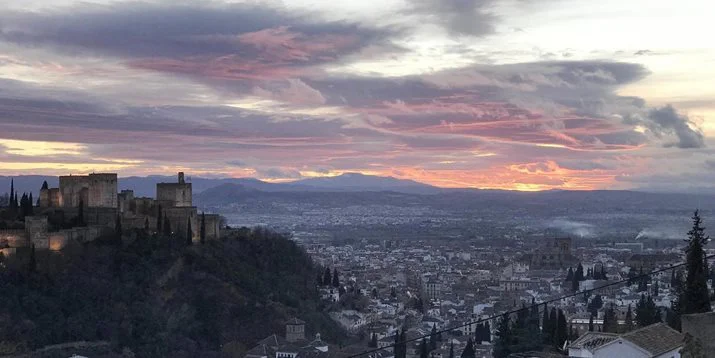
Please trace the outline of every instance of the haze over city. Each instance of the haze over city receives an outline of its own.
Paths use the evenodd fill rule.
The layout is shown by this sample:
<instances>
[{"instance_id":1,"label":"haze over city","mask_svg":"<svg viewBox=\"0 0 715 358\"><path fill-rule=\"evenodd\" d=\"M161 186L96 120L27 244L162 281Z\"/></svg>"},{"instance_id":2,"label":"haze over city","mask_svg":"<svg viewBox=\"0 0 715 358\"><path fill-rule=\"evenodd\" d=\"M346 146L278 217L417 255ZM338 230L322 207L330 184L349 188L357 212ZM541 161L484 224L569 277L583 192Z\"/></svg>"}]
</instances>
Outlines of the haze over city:
<instances>
[{"instance_id":1,"label":"haze over city","mask_svg":"<svg viewBox=\"0 0 715 358\"><path fill-rule=\"evenodd\" d=\"M654 2L650 1L474 0L356 1L135 1L5 0L0 17L0 167L3 175L117 172L122 176L155 174L170 175L180 170L207 177L253 177L276 183L353 172L415 180L437 186L529 190L562 189L631 189L687 191L714 187L715 169L712 150L715 131L715 48L709 34L715 33L710 17L715 5L707 1Z\"/></svg>"}]
</instances>

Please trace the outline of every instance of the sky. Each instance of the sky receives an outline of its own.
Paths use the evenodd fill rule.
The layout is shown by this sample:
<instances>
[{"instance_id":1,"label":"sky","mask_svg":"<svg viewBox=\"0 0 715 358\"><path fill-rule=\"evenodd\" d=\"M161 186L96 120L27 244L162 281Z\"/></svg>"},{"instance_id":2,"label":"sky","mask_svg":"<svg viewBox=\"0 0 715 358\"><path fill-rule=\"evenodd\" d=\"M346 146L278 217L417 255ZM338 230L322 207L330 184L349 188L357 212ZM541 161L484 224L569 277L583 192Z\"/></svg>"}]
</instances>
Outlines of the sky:
<instances>
[{"instance_id":1,"label":"sky","mask_svg":"<svg viewBox=\"0 0 715 358\"><path fill-rule=\"evenodd\" d=\"M715 190L715 61L714 21L715 3L707 1L600 0L401 0L167 1L5 0L0 17L0 175L118 172L122 176L185 172L204 177L251 177L277 182L354 172L416 180L438 186L525 190L639 189L661 191Z\"/></svg>"}]
</instances>

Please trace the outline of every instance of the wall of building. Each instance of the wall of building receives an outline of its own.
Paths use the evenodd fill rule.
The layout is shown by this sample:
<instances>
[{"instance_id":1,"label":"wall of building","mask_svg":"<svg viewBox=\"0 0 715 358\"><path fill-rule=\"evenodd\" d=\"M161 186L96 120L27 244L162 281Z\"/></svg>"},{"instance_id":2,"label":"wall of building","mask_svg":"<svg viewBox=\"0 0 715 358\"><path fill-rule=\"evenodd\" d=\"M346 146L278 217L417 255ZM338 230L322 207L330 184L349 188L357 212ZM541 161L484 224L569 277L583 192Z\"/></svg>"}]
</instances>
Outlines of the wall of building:
<instances>
[{"instance_id":1,"label":"wall of building","mask_svg":"<svg viewBox=\"0 0 715 358\"><path fill-rule=\"evenodd\" d=\"M74 208L79 206L80 200L83 200L82 195L82 190L89 188L89 176L59 176L60 206L67 208ZM85 200L85 206L88 204Z\"/></svg>"},{"instance_id":2,"label":"wall of building","mask_svg":"<svg viewBox=\"0 0 715 358\"><path fill-rule=\"evenodd\" d=\"M220 238L220 216L216 214L205 214L205 224L206 236L207 240L211 240Z\"/></svg>"},{"instance_id":3,"label":"wall of building","mask_svg":"<svg viewBox=\"0 0 715 358\"><path fill-rule=\"evenodd\" d=\"M157 194L156 198L159 204L166 208L171 207L192 207L192 187L191 183L186 183L182 184L178 183L157 183Z\"/></svg>"},{"instance_id":4,"label":"wall of building","mask_svg":"<svg viewBox=\"0 0 715 358\"><path fill-rule=\"evenodd\" d=\"M187 233L189 219L191 222L192 232L194 241L198 241L199 225L196 207L170 207L168 208L163 208L164 220L169 220L172 232L178 237L185 238Z\"/></svg>"},{"instance_id":5,"label":"wall of building","mask_svg":"<svg viewBox=\"0 0 715 358\"><path fill-rule=\"evenodd\" d=\"M49 227L48 222L48 218L45 216L26 216L25 219L25 230L28 238L33 242L36 240L44 238L47 236L48 229Z\"/></svg>"},{"instance_id":6,"label":"wall of building","mask_svg":"<svg viewBox=\"0 0 715 358\"><path fill-rule=\"evenodd\" d=\"M117 192L118 182L116 173L104 173L100 174L91 174L88 176L89 188L88 207L115 208L117 207Z\"/></svg>"},{"instance_id":7,"label":"wall of building","mask_svg":"<svg viewBox=\"0 0 715 358\"><path fill-rule=\"evenodd\" d=\"M29 242L26 231L22 229L16 230L0 230L0 245L7 246L11 248L22 247L28 246Z\"/></svg>"}]
</instances>

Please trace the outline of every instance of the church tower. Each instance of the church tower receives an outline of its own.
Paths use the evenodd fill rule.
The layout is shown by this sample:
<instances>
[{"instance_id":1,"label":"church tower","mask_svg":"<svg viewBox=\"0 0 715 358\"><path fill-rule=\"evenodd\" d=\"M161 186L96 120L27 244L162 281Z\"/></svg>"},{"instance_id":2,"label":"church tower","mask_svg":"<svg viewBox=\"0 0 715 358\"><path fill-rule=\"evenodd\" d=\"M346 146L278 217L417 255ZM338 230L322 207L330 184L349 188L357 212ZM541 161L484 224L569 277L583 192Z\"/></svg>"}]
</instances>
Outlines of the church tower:
<instances>
[{"instance_id":1,"label":"church tower","mask_svg":"<svg viewBox=\"0 0 715 358\"><path fill-rule=\"evenodd\" d=\"M296 318L293 318L287 322L286 327L286 341L291 343L305 340L305 322Z\"/></svg>"}]
</instances>

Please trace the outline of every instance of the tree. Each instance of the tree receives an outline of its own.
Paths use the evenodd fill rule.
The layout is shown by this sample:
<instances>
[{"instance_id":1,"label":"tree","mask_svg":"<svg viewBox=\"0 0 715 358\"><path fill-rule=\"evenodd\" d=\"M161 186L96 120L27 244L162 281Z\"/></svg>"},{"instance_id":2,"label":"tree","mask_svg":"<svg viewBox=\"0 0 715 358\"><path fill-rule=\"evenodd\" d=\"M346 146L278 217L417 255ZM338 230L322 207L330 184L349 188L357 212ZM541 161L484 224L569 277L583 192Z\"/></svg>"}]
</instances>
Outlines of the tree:
<instances>
[{"instance_id":1,"label":"tree","mask_svg":"<svg viewBox=\"0 0 715 358\"><path fill-rule=\"evenodd\" d=\"M542 337L544 341L544 343L549 343L547 342L551 340L547 337L549 337L552 331L552 330L549 318L549 312L548 308L546 304L544 304L544 311L542 319Z\"/></svg>"},{"instance_id":2,"label":"tree","mask_svg":"<svg viewBox=\"0 0 715 358\"><path fill-rule=\"evenodd\" d=\"M149 234L149 220L147 216L145 219L144 225L144 229L145 233Z\"/></svg>"},{"instance_id":3,"label":"tree","mask_svg":"<svg viewBox=\"0 0 715 358\"><path fill-rule=\"evenodd\" d=\"M472 338L470 338L472 337L468 338L467 344L461 355L461 358L476 358L476 353L474 349Z\"/></svg>"},{"instance_id":4,"label":"tree","mask_svg":"<svg viewBox=\"0 0 715 358\"><path fill-rule=\"evenodd\" d=\"M454 345L453 341L450 345L449 358L455 358L454 355Z\"/></svg>"},{"instance_id":5,"label":"tree","mask_svg":"<svg viewBox=\"0 0 715 358\"><path fill-rule=\"evenodd\" d=\"M558 315L556 309L557 308L552 307L550 313L549 318L550 330L548 338L549 340L547 343L551 345L555 345L556 343L557 334L558 326Z\"/></svg>"},{"instance_id":6,"label":"tree","mask_svg":"<svg viewBox=\"0 0 715 358\"><path fill-rule=\"evenodd\" d=\"M598 310L602 308L603 306L603 301L601 296L600 295L596 295L589 303L587 306L588 310L590 311L592 315L596 315Z\"/></svg>"},{"instance_id":7,"label":"tree","mask_svg":"<svg viewBox=\"0 0 715 358\"><path fill-rule=\"evenodd\" d=\"M332 286L336 288L338 288L340 285L338 272L336 268L334 268L332 279Z\"/></svg>"},{"instance_id":8,"label":"tree","mask_svg":"<svg viewBox=\"0 0 715 358\"><path fill-rule=\"evenodd\" d=\"M558 349L562 348L564 344L568 339L567 322L563 311L560 308L558 311L558 315L557 328L555 337L556 341L555 342Z\"/></svg>"},{"instance_id":9,"label":"tree","mask_svg":"<svg viewBox=\"0 0 715 358\"><path fill-rule=\"evenodd\" d=\"M658 297L659 293L659 285L657 281L655 281L652 286L652 293L653 297Z\"/></svg>"},{"instance_id":10,"label":"tree","mask_svg":"<svg viewBox=\"0 0 715 358\"><path fill-rule=\"evenodd\" d=\"M589 319L589 326L588 330L591 332L595 331L594 330L594 316L592 313Z\"/></svg>"},{"instance_id":11,"label":"tree","mask_svg":"<svg viewBox=\"0 0 715 358\"><path fill-rule=\"evenodd\" d=\"M35 273L37 270L37 263L36 258L35 245L33 244L32 243L31 248L28 269L30 273Z\"/></svg>"},{"instance_id":12,"label":"tree","mask_svg":"<svg viewBox=\"0 0 715 358\"><path fill-rule=\"evenodd\" d=\"M437 334L436 325L433 325L431 330L429 342L430 346L430 351L433 351L437 349Z\"/></svg>"},{"instance_id":13,"label":"tree","mask_svg":"<svg viewBox=\"0 0 715 358\"><path fill-rule=\"evenodd\" d=\"M617 333L618 327L617 317L615 311L613 304L611 304L605 311L604 316L602 332Z\"/></svg>"},{"instance_id":14,"label":"tree","mask_svg":"<svg viewBox=\"0 0 715 358\"><path fill-rule=\"evenodd\" d=\"M580 281L584 281L585 279L584 273L584 269L581 263L580 262L574 274L576 280Z\"/></svg>"},{"instance_id":15,"label":"tree","mask_svg":"<svg viewBox=\"0 0 715 358\"><path fill-rule=\"evenodd\" d=\"M570 267L569 267L566 278L566 281L573 281L574 273L572 268Z\"/></svg>"},{"instance_id":16,"label":"tree","mask_svg":"<svg viewBox=\"0 0 715 358\"><path fill-rule=\"evenodd\" d=\"M78 225L80 226L84 226L85 222L84 211L84 201L81 199L80 198L78 209Z\"/></svg>"},{"instance_id":17,"label":"tree","mask_svg":"<svg viewBox=\"0 0 715 358\"><path fill-rule=\"evenodd\" d=\"M165 215L163 222L164 222L163 233L166 237L170 237L172 233L172 231L170 221L168 217L166 216Z\"/></svg>"},{"instance_id":18,"label":"tree","mask_svg":"<svg viewBox=\"0 0 715 358\"><path fill-rule=\"evenodd\" d=\"M395 333L395 340L393 349L395 358L400 358L402 357L401 352L401 346L400 331L398 328Z\"/></svg>"},{"instance_id":19,"label":"tree","mask_svg":"<svg viewBox=\"0 0 715 358\"><path fill-rule=\"evenodd\" d=\"M485 342L491 342L491 333L490 322L488 321L487 320L484 324L483 328L484 332L484 336L483 337ZM538 324L538 318L537 320L537 326ZM537 311L537 316L538 314L538 309Z\"/></svg>"},{"instance_id":20,"label":"tree","mask_svg":"<svg viewBox=\"0 0 715 358\"><path fill-rule=\"evenodd\" d=\"M571 288L573 292L578 292L580 287L580 279L579 281L575 274L574 277L572 281L571 282L572 284Z\"/></svg>"},{"instance_id":21,"label":"tree","mask_svg":"<svg viewBox=\"0 0 715 358\"><path fill-rule=\"evenodd\" d=\"M206 233L205 218L205 214L203 211L201 216L200 231L200 242L202 245L205 244L206 238Z\"/></svg>"},{"instance_id":22,"label":"tree","mask_svg":"<svg viewBox=\"0 0 715 358\"><path fill-rule=\"evenodd\" d=\"M375 333L373 333L371 337L371 339L368 345L368 347L372 348L376 348L378 347L378 343L377 334Z\"/></svg>"},{"instance_id":23,"label":"tree","mask_svg":"<svg viewBox=\"0 0 715 358\"><path fill-rule=\"evenodd\" d=\"M494 344L493 353L494 358L505 358L509 356L512 352L511 350L512 336L509 314L504 314L500 319L498 325L497 330L495 334L495 340Z\"/></svg>"},{"instance_id":24,"label":"tree","mask_svg":"<svg viewBox=\"0 0 715 358\"><path fill-rule=\"evenodd\" d=\"M123 232L121 219L120 215L116 215L115 226L115 230L116 242L120 247L122 243L122 238Z\"/></svg>"},{"instance_id":25,"label":"tree","mask_svg":"<svg viewBox=\"0 0 715 358\"><path fill-rule=\"evenodd\" d=\"M30 192L29 195L27 202L27 215L29 216L33 216L34 214L34 204L32 192Z\"/></svg>"},{"instance_id":26,"label":"tree","mask_svg":"<svg viewBox=\"0 0 715 358\"><path fill-rule=\"evenodd\" d=\"M187 219L187 223L186 242L187 246L191 246L193 242L193 233L192 229L191 220L190 218Z\"/></svg>"},{"instance_id":27,"label":"tree","mask_svg":"<svg viewBox=\"0 0 715 358\"><path fill-rule=\"evenodd\" d=\"M163 227L163 220L162 222L163 216L163 212L162 207L161 205L157 205L157 214L156 227L156 231L157 233L161 232L161 231Z\"/></svg>"},{"instance_id":28,"label":"tree","mask_svg":"<svg viewBox=\"0 0 715 358\"><path fill-rule=\"evenodd\" d=\"M427 342L427 338L423 338L421 341L420 348L420 358L428 358L429 350L428 352Z\"/></svg>"},{"instance_id":29,"label":"tree","mask_svg":"<svg viewBox=\"0 0 715 358\"><path fill-rule=\"evenodd\" d=\"M642 294L640 299L636 306L636 315L635 319L639 327L645 327L650 325L661 321L660 313L651 296Z\"/></svg>"},{"instance_id":30,"label":"tree","mask_svg":"<svg viewBox=\"0 0 715 358\"><path fill-rule=\"evenodd\" d=\"M628 307L625 319L625 328L626 332L633 330L634 326L633 314L631 309L631 305L628 305Z\"/></svg>"},{"instance_id":31,"label":"tree","mask_svg":"<svg viewBox=\"0 0 715 358\"><path fill-rule=\"evenodd\" d=\"M399 336L400 348L400 356L395 358L406 358L407 354L407 345L406 340L407 342L406 333L406 329L403 329Z\"/></svg>"},{"instance_id":32,"label":"tree","mask_svg":"<svg viewBox=\"0 0 715 358\"><path fill-rule=\"evenodd\" d=\"M328 285L332 282L331 269L326 267L324 272L323 279L322 281L324 285Z\"/></svg>"},{"instance_id":33,"label":"tree","mask_svg":"<svg viewBox=\"0 0 715 358\"><path fill-rule=\"evenodd\" d=\"M707 284L707 277L708 273L707 260L703 247L709 241L709 237L704 234L705 228L701 225L702 221L699 215L699 211L696 210L692 218L693 222L693 227L688 233L687 245L685 250L686 254L686 277L683 289L679 299L679 315L687 314L708 312L711 310L709 294Z\"/></svg>"}]
</instances>

